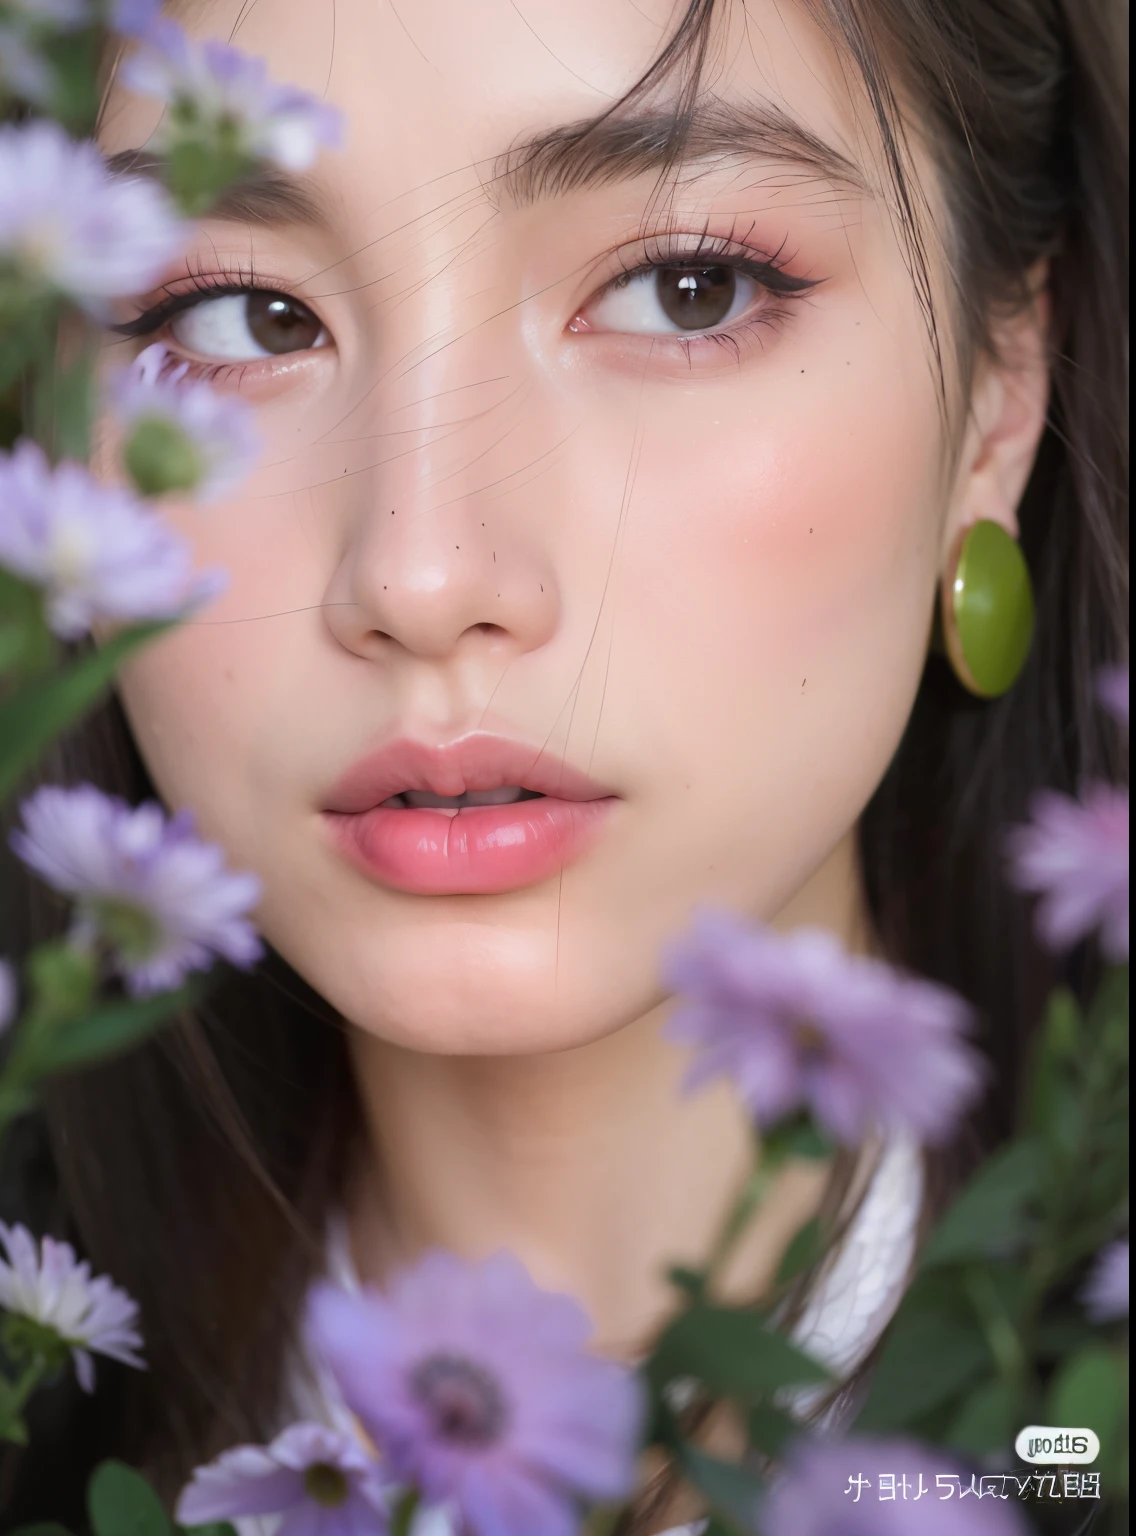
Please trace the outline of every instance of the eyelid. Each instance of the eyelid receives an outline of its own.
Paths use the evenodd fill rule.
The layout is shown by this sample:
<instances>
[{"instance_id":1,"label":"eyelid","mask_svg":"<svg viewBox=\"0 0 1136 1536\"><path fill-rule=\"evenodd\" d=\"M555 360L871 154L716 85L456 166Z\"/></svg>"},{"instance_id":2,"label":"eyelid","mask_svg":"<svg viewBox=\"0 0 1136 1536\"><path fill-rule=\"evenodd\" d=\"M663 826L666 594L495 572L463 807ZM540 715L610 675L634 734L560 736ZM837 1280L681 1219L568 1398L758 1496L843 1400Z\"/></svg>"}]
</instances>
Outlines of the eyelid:
<instances>
[{"instance_id":1,"label":"eyelid","mask_svg":"<svg viewBox=\"0 0 1136 1536\"><path fill-rule=\"evenodd\" d=\"M815 288L823 279L796 277L786 270L787 263L780 261L784 243L771 254L738 240L733 236L709 237L704 233L691 236L697 244L683 249L681 232L649 236L634 243L629 249L642 253L638 261L627 265L627 247L616 253L624 269L602 286L593 299L614 286L626 284L636 277L664 268L683 268L693 270L715 266L729 267L744 273L772 293L787 295L803 293Z\"/></svg>"},{"instance_id":2,"label":"eyelid","mask_svg":"<svg viewBox=\"0 0 1136 1536\"><path fill-rule=\"evenodd\" d=\"M109 325L110 330L130 339L151 335L177 315L211 300L260 292L268 292L288 297L310 309L308 302L292 293L285 284L266 278L234 274L230 276L192 274L190 279L192 286L167 295L130 321Z\"/></svg>"}]
</instances>

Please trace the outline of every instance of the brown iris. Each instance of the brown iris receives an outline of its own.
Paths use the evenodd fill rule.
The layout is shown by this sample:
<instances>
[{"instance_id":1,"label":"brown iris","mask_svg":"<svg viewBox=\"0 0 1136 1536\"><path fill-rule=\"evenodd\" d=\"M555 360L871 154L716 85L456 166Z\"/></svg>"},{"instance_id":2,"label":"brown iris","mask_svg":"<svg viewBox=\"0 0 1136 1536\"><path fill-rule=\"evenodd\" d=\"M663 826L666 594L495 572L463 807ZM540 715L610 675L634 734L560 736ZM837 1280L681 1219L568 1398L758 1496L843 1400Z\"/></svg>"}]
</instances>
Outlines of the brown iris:
<instances>
[{"instance_id":1,"label":"brown iris","mask_svg":"<svg viewBox=\"0 0 1136 1536\"><path fill-rule=\"evenodd\" d=\"M697 269L676 267L659 269L656 279L658 299L667 317L684 330L710 329L722 322L734 304L737 292L737 275L731 267L719 266Z\"/></svg>"},{"instance_id":2,"label":"brown iris","mask_svg":"<svg viewBox=\"0 0 1136 1536\"><path fill-rule=\"evenodd\" d=\"M278 355L310 348L316 343L322 330L321 322L307 307L294 298L264 291L250 293L246 300L246 323L251 334L266 351Z\"/></svg>"}]
</instances>

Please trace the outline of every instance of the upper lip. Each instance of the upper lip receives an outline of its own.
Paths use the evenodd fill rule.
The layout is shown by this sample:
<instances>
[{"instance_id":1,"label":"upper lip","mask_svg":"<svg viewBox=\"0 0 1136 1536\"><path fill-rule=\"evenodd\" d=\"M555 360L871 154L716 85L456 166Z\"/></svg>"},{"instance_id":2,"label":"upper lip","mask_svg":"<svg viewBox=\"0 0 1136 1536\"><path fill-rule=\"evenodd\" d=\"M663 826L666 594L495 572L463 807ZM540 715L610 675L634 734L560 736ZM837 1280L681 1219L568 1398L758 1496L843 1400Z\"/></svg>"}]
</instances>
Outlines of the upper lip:
<instances>
[{"instance_id":1,"label":"upper lip","mask_svg":"<svg viewBox=\"0 0 1136 1536\"><path fill-rule=\"evenodd\" d=\"M425 791L440 796L459 796L467 792L515 786L565 800L586 801L609 797L615 792L542 748L478 731L448 744L431 745L411 738L399 738L354 764L333 786L324 808L331 812L358 813L372 809L393 796L409 790Z\"/></svg>"}]
</instances>

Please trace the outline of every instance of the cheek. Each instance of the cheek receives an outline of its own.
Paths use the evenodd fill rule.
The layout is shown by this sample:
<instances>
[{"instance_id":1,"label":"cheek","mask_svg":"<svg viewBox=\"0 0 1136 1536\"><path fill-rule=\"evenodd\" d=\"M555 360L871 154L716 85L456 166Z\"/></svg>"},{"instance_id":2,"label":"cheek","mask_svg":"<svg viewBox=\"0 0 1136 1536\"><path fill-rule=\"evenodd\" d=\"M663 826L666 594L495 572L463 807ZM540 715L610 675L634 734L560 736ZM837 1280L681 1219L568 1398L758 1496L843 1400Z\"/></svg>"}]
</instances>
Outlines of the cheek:
<instances>
[{"instance_id":1,"label":"cheek","mask_svg":"<svg viewBox=\"0 0 1136 1536\"><path fill-rule=\"evenodd\" d=\"M623 554L617 622L627 666L623 695L649 759L670 765L655 781L660 800L681 789L690 814L676 820L665 860L681 877L723 881L719 895L771 913L848 832L882 776L904 728L925 662L938 550L940 420L930 383L905 392L865 365L860 389L833 369L826 384L805 378L749 407L725 389L716 408L685 411L681 400L644 438Z\"/></svg>"},{"instance_id":2,"label":"cheek","mask_svg":"<svg viewBox=\"0 0 1136 1536\"><path fill-rule=\"evenodd\" d=\"M321 606L327 568L303 509L288 498L253 498L240 505L170 513L194 543L199 566L220 566L229 573L229 588L202 613L147 650L124 671L119 688L139 746L163 798L172 806L192 806L206 832L224 842L232 857L261 869L283 815L294 808L296 777L306 769L306 753L316 749L319 707L328 692L317 672L329 648Z\"/></svg>"}]
</instances>

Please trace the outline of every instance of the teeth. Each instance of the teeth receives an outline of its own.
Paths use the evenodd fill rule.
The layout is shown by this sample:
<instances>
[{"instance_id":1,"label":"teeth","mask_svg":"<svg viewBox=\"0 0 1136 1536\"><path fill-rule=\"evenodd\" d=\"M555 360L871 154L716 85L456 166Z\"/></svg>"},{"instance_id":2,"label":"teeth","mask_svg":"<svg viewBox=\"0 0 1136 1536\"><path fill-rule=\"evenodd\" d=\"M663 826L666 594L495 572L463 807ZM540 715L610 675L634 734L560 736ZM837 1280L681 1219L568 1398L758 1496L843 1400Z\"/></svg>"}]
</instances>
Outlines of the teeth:
<instances>
[{"instance_id":1,"label":"teeth","mask_svg":"<svg viewBox=\"0 0 1136 1536\"><path fill-rule=\"evenodd\" d=\"M502 786L491 790L467 792L459 796L440 796L424 791L407 791L384 803L391 807L459 809L465 807L505 805L529 799L541 797L538 793L515 786Z\"/></svg>"}]
</instances>

